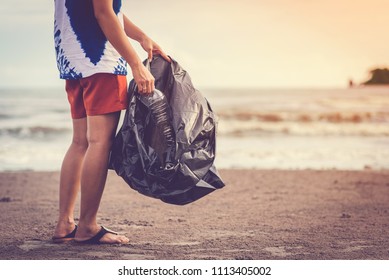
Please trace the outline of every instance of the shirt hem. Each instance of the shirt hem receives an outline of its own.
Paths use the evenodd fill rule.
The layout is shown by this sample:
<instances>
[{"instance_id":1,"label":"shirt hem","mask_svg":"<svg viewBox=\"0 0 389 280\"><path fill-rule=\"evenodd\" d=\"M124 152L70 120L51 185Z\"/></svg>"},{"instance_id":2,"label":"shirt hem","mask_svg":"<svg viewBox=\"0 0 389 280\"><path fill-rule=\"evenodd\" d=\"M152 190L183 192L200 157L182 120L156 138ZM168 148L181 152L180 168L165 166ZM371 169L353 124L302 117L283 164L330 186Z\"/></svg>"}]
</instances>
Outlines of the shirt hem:
<instances>
[{"instance_id":1,"label":"shirt hem","mask_svg":"<svg viewBox=\"0 0 389 280\"><path fill-rule=\"evenodd\" d=\"M89 77L95 74L102 73L114 74L115 75L126 76L128 73L128 71L114 71L116 72L108 71L95 71L97 72L92 72L85 74L82 75L82 79L83 78ZM73 75L60 74L60 79L69 80L78 80L79 78L72 76Z\"/></svg>"}]
</instances>

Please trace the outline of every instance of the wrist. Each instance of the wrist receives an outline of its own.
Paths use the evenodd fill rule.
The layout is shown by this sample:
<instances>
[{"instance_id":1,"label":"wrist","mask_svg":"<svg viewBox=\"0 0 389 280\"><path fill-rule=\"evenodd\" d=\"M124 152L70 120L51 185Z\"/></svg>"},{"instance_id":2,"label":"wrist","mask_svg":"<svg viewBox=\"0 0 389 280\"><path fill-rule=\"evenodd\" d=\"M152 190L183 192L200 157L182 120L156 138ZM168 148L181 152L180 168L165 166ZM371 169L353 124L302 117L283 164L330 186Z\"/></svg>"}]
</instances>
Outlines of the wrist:
<instances>
[{"instance_id":1,"label":"wrist","mask_svg":"<svg viewBox=\"0 0 389 280\"><path fill-rule=\"evenodd\" d=\"M149 37L144 33L142 33L139 37L139 39L137 40L140 44L145 41L149 39Z\"/></svg>"}]
</instances>

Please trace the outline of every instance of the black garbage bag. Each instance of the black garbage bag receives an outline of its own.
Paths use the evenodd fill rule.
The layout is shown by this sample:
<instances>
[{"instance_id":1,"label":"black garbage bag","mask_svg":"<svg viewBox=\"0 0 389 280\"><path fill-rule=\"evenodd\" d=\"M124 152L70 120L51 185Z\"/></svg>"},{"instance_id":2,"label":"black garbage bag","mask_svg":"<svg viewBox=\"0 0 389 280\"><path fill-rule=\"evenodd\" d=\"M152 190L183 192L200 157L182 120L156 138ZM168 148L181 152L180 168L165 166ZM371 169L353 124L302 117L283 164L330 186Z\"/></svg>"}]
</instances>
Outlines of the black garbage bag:
<instances>
[{"instance_id":1,"label":"black garbage bag","mask_svg":"<svg viewBox=\"0 0 389 280\"><path fill-rule=\"evenodd\" d=\"M216 141L216 117L208 102L199 91L194 88L187 72L174 60L170 64L161 57L157 56L150 62L145 62L155 79L156 90L150 95L139 94L134 80L130 82L128 93L130 98L123 124L116 136L112 148L109 167L125 180L130 187L145 195L159 199L167 203L179 205L190 203L224 186L222 181L214 165Z\"/></svg>"}]
</instances>

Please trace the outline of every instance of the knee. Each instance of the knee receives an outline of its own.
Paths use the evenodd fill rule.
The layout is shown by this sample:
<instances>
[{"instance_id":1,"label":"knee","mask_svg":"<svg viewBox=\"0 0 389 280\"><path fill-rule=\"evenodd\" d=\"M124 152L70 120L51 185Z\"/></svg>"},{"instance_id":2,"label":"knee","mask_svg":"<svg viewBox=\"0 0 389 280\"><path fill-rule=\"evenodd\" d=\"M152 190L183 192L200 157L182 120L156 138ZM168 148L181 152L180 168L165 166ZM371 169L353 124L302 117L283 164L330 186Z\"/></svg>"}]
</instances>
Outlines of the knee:
<instances>
[{"instance_id":1,"label":"knee","mask_svg":"<svg viewBox=\"0 0 389 280\"><path fill-rule=\"evenodd\" d=\"M93 147L110 148L111 147L113 140L112 138L108 138L93 136L88 135L87 140L88 145L89 147Z\"/></svg>"},{"instance_id":2,"label":"knee","mask_svg":"<svg viewBox=\"0 0 389 280\"><path fill-rule=\"evenodd\" d=\"M72 142L73 147L81 151L86 151L88 147L88 142L86 138L77 137L73 137Z\"/></svg>"}]
</instances>

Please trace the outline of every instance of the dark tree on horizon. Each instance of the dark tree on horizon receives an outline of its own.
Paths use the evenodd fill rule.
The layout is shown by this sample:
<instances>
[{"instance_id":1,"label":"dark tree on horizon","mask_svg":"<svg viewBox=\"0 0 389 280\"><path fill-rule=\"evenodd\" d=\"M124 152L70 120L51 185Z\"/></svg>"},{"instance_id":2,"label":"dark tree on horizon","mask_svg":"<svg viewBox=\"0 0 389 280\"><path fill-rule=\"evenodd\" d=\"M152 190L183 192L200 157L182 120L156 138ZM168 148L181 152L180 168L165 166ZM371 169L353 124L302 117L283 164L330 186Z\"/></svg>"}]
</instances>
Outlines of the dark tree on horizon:
<instances>
[{"instance_id":1,"label":"dark tree on horizon","mask_svg":"<svg viewBox=\"0 0 389 280\"><path fill-rule=\"evenodd\" d=\"M368 81L364 82L365 85L378 85L389 84L389 69L387 68L378 68L370 71L371 77Z\"/></svg>"}]
</instances>

